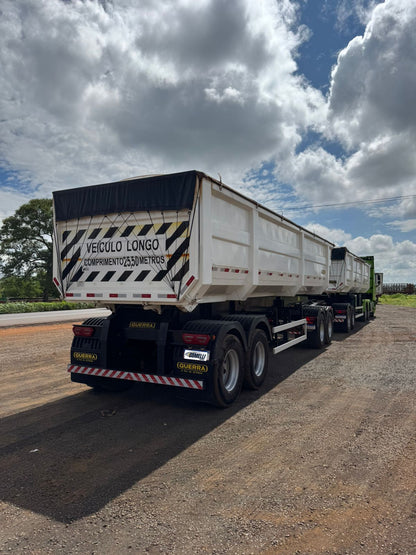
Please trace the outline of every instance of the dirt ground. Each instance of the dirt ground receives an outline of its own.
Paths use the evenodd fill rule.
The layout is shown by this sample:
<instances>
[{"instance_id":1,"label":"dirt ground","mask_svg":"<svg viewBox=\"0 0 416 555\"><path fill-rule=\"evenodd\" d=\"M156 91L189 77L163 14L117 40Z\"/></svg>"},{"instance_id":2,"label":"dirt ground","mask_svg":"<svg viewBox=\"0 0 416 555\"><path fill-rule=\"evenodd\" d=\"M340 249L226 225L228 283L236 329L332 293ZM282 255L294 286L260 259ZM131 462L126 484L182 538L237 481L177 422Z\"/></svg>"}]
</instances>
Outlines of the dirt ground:
<instances>
[{"instance_id":1,"label":"dirt ground","mask_svg":"<svg viewBox=\"0 0 416 555\"><path fill-rule=\"evenodd\" d=\"M124 394L95 393L84 386L70 383L66 370L71 339L71 323L0 329L0 553L123 554L127 553L226 554L416 554L416 380L415 347L416 309L379 305L376 320L358 325L351 335L337 334L333 344L320 353L299 346L275 357L265 387L259 392L244 391L235 405L226 411L178 400L172 388L139 384Z\"/></svg>"}]
</instances>

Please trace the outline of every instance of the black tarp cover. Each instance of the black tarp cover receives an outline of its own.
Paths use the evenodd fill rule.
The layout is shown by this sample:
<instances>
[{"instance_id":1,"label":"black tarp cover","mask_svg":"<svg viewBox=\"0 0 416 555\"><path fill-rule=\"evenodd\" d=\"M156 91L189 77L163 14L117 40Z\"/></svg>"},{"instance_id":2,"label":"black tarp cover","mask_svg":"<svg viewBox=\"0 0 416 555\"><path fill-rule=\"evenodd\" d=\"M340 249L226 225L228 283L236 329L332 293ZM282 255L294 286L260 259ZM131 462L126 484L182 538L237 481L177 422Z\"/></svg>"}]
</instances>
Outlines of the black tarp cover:
<instances>
[{"instance_id":1,"label":"black tarp cover","mask_svg":"<svg viewBox=\"0 0 416 555\"><path fill-rule=\"evenodd\" d=\"M205 174L193 170L185 172L140 178L104 184L58 191L53 192L56 221L63 221L113 213L144 211L159 211L192 209L197 178Z\"/></svg>"},{"instance_id":2,"label":"black tarp cover","mask_svg":"<svg viewBox=\"0 0 416 555\"><path fill-rule=\"evenodd\" d=\"M345 260L347 251L346 247L335 247L337 248L333 248L331 252L331 260L335 260L333 261L340 260Z\"/></svg>"}]
</instances>

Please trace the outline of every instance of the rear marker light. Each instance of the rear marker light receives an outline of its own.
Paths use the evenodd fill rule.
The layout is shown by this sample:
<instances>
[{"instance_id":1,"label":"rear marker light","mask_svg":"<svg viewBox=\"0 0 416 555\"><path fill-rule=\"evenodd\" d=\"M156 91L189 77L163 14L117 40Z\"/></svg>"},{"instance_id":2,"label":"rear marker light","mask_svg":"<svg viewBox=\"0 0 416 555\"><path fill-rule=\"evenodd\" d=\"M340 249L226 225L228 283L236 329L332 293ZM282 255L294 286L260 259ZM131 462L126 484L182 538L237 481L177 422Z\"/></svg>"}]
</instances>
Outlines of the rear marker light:
<instances>
[{"instance_id":1,"label":"rear marker light","mask_svg":"<svg viewBox=\"0 0 416 555\"><path fill-rule=\"evenodd\" d=\"M194 280L196 278L193 276L191 276L189 280L186 282L186 286L189 287Z\"/></svg>"},{"instance_id":2,"label":"rear marker light","mask_svg":"<svg viewBox=\"0 0 416 555\"><path fill-rule=\"evenodd\" d=\"M185 344L190 345L195 345L204 346L208 345L209 342L212 336L205 334L182 333L182 339Z\"/></svg>"},{"instance_id":3,"label":"rear marker light","mask_svg":"<svg viewBox=\"0 0 416 555\"><path fill-rule=\"evenodd\" d=\"M95 330L93 327L87 326L73 326L73 332L74 336L81 337L92 337L94 334Z\"/></svg>"}]
</instances>

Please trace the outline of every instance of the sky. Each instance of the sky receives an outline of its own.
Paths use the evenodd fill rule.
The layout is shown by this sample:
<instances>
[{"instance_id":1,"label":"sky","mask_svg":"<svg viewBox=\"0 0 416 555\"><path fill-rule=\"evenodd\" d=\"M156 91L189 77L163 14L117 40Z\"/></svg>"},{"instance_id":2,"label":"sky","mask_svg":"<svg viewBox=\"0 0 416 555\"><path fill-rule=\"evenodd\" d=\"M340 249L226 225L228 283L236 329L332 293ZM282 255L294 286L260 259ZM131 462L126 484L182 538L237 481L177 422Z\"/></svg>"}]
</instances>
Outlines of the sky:
<instances>
[{"instance_id":1,"label":"sky","mask_svg":"<svg viewBox=\"0 0 416 555\"><path fill-rule=\"evenodd\" d=\"M416 283L416 32L416 0L143 0L1 0L0 17L0 220L14 213L19 206L33 198L50 198L54 190L114 181L133 176L199 169L290 219L358 255L375 255L377 271L384 272L384 282Z\"/></svg>"}]
</instances>

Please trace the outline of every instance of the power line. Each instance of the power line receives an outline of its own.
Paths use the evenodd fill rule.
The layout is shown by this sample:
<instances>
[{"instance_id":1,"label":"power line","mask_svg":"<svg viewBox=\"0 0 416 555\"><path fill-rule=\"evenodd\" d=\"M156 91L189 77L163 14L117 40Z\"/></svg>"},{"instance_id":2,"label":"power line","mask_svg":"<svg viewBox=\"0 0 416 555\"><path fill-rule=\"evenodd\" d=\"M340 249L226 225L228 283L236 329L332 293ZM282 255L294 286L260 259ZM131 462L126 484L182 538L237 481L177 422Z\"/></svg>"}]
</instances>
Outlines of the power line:
<instances>
[{"instance_id":1,"label":"power line","mask_svg":"<svg viewBox=\"0 0 416 555\"><path fill-rule=\"evenodd\" d=\"M316 205L286 206L283 208L286 210L301 210L319 208L333 207L350 206L354 206L358 204L371 204L384 203L388 201L393 201L405 199L416 198L416 195L403 195L401 196L390 197L386 197L370 200L364 200L354 201L339 203L332 203Z\"/></svg>"}]
</instances>

